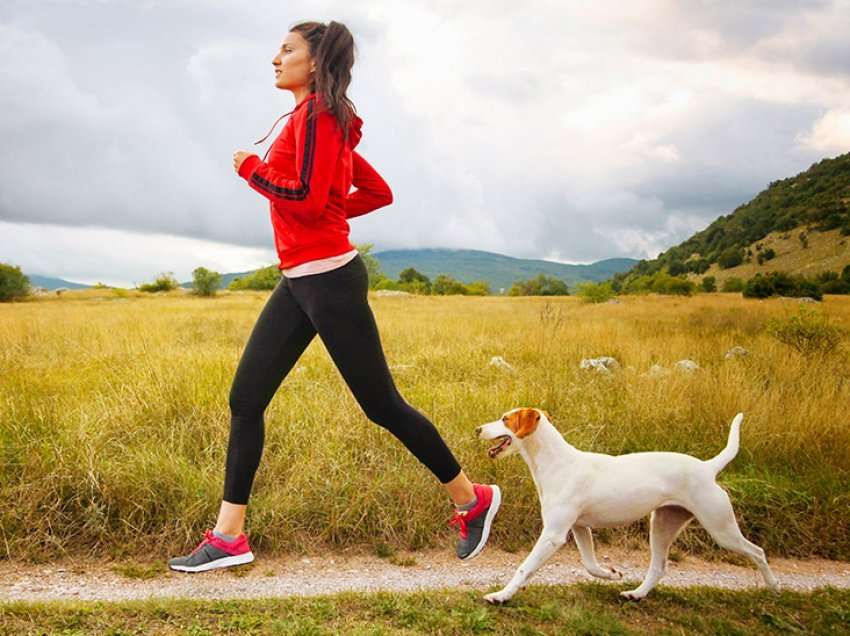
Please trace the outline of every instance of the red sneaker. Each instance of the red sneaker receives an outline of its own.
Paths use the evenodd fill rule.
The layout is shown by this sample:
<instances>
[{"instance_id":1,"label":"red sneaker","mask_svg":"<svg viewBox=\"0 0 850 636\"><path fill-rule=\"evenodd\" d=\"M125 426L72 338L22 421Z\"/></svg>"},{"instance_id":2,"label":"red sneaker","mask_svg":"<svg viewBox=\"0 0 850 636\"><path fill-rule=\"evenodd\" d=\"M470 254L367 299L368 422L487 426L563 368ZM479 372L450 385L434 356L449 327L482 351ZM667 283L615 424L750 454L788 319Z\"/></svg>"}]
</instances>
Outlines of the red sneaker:
<instances>
[{"instance_id":1,"label":"red sneaker","mask_svg":"<svg viewBox=\"0 0 850 636\"><path fill-rule=\"evenodd\" d=\"M254 560L254 556L250 549L246 535L242 532L232 541L227 541L215 535L211 529L207 529L204 534L204 538L189 555L170 559L168 563L171 570L190 572L198 572L234 566L248 563Z\"/></svg>"},{"instance_id":2,"label":"red sneaker","mask_svg":"<svg viewBox=\"0 0 850 636\"><path fill-rule=\"evenodd\" d=\"M469 511L455 509L455 515L448 521L448 525L458 525L460 537L456 547L456 553L459 558L465 560L471 559L481 552L485 545L489 536L491 524L501 504L501 492L499 486L473 483L473 489L477 498L476 504Z\"/></svg>"}]
</instances>

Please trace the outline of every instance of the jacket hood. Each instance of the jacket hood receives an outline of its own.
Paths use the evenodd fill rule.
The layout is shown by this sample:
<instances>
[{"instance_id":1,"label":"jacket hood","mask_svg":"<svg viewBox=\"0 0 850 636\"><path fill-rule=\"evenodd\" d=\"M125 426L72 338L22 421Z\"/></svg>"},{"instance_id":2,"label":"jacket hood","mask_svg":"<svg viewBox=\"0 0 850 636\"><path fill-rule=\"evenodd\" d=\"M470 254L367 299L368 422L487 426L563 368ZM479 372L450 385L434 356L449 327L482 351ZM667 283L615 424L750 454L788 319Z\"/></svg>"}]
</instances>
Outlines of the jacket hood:
<instances>
[{"instance_id":1,"label":"jacket hood","mask_svg":"<svg viewBox=\"0 0 850 636\"><path fill-rule=\"evenodd\" d=\"M355 113L349 125L349 131L347 144L350 149L354 149L358 144L362 137L362 129L363 119ZM261 143L270 136L278 122L284 117L292 114L298 110L311 99L319 99L315 91L310 93L290 111L279 117L272 126L267 135L260 140L254 142L255 145ZM266 155L269 153L267 149Z\"/></svg>"},{"instance_id":2,"label":"jacket hood","mask_svg":"<svg viewBox=\"0 0 850 636\"><path fill-rule=\"evenodd\" d=\"M362 137L362 129L363 121L361 117L355 114L354 115L349 125L348 146L353 150L358 144ZM318 103L320 99L317 93L314 91L308 94L302 101L297 104L294 110L298 109L310 99L315 99Z\"/></svg>"},{"instance_id":3,"label":"jacket hood","mask_svg":"<svg viewBox=\"0 0 850 636\"><path fill-rule=\"evenodd\" d=\"M361 129L363 122L362 118L355 114L350 124L348 144L352 150L357 146L362 137L362 133Z\"/></svg>"}]
</instances>

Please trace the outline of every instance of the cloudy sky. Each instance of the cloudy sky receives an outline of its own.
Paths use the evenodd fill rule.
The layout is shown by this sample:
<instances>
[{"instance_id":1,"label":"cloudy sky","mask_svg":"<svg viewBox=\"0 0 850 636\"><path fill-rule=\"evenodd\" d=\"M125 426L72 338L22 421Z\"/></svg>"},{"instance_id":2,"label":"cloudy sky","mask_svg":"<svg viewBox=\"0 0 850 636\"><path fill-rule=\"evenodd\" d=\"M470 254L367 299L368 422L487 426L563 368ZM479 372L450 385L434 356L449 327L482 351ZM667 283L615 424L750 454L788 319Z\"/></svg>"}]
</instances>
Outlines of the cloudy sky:
<instances>
[{"instance_id":1,"label":"cloudy sky","mask_svg":"<svg viewBox=\"0 0 850 636\"><path fill-rule=\"evenodd\" d=\"M365 123L359 150L383 175L395 193L393 205L351 221L351 241L374 244L376 249L456 246L579 264L616 256L653 257L747 200L773 180L795 174L819 159L850 151L850 0L718 2L704 0L605 2L466 0L311 2L195 0L1 0L0 19L0 261L21 266L24 272L59 276L73 281L133 285L168 270L185 281L197 265L230 272L276 263L267 202L232 171L232 152L243 149L263 155L272 139L253 145L294 102L291 92L275 89L271 61L290 26L304 19L343 21L354 34L357 51L349 94Z\"/></svg>"}]
</instances>

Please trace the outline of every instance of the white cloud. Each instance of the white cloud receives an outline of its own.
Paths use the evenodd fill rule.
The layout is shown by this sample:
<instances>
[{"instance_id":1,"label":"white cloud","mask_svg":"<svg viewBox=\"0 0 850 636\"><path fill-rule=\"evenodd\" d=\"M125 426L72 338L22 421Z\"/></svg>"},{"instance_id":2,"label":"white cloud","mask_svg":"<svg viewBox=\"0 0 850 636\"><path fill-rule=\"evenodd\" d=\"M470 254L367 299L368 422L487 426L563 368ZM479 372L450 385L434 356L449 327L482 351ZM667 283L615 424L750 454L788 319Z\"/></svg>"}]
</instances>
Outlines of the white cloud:
<instances>
[{"instance_id":1,"label":"white cloud","mask_svg":"<svg viewBox=\"0 0 850 636\"><path fill-rule=\"evenodd\" d=\"M253 145L292 104L291 94L274 89L270 62L287 28L299 18L338 19L352 28L358 48L350 94L365 122L360 150L391 184L396 203L352 222L352 240L384 248L453 246L578 262L617 256L651 257L748 199L774 179L797 173L827 153L846 152L850 81L846 38L850 17L844 2L710 4L654 0L637 3L532 0L521 5L505 0L456 3L446 0L291 3L258 0L247 13L239 2L177 2L0 5L0 145L0 219L16 225L34 222L81 228L76 240L97 246L95 227L238 245L235 252L272 245L267 203L232 173L231 156L237 148L263 153L271 140ZM24 266L43 262L36 235L24 232L17 243L34 241L18 252ZM148 239L138 242L153 270L162 256ZM56 264L74 269L72 259Z\"/></svg>"},{"instance_id":2,"label":"white cloud","mask_svg":"<svg viewBox=\"0 0 850 636\"><path fill-rule=\"evenodd\" d=\"M850 109L831 109L813 124L811 130L798 136L799 143L804 146L818 151L842 153L850 151Z\"/></svg>"},{"instance_id":3,"label":"white cloud","mask_svg":"<svg viewBox=\"0 0 850 636\"><path fill-rule=\"evenodd\" d=\"M73 282L93 284L99 281L111 285L130 287L154 280L161 272L171 271L179 281L192 280L192 270L200 266L219 272L247 271L277 263L272 242L266 249L238 247L227 243L201 240L164 234L131 232L120 230L89 227L73 227L50 224L9 223L0 221L0 251L3 263L20 264L24 274L40 274L60 277Z\"/></svg>"}]
</instances>

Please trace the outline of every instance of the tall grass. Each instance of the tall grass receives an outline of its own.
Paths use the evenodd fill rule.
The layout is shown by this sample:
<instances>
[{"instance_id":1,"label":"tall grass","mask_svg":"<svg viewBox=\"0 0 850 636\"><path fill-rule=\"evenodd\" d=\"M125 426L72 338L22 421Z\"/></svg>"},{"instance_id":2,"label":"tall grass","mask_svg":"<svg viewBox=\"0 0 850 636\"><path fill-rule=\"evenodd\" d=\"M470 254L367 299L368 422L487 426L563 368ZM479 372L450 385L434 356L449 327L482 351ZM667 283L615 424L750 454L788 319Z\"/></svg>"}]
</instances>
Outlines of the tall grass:
<instances>
[{"instance_id":1,"label":"tall grass","mask_svg":"<svg viewBox=\"0 0 850 636\"><path fill-rule=\"evenodd\" d=\"M501 483L505 500L491 541L505 549L526 549L540 531L539 506L529 471L519 456L491 462L472 428L515 406L543 406L570 443L581 449L616 454L644 450L680 451L707 459L724 447L733 414L743 410L741 451L718 479L730 492L744 534L774 555L850 558L850 368L846 343L816 362L767 334L766 322L789 313L787 300L754 301L727 293L692 297L623 297L620 304L585 304L574 298L465 297L371 297L386 354L401 394L435 423L472 480ZM203 299L175 292L152 298L68 291L62 298L0 305L0 555L38 560L69 552L119 557L176 553L195 543L203 527L211 527L220 504L229 421L228 391L240 354L268 292L246 291ZM256 550L271 551L382 544L405 549L448 545L455 537L445 525L452 508L440 483L390 433L366 419L317 336L266 410L266 445L249 507L247 529ZM683 548L706 555L725 553L694 523L678 539ZM627 528L596 532L602 541L646 544L646 521ZM821 309L834 325L850 326L850 298L829 296ZM623 370L609 375L578 368L581 357L616 356ZM670 366L683 357L699 362L701 370L654 377L643 374L654 363ZM735 344L749 348L749 356L726 361L723 354ZM516 372L487 364L494 355L503 356Z\"/></svg>"}]
</instances>

